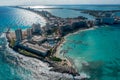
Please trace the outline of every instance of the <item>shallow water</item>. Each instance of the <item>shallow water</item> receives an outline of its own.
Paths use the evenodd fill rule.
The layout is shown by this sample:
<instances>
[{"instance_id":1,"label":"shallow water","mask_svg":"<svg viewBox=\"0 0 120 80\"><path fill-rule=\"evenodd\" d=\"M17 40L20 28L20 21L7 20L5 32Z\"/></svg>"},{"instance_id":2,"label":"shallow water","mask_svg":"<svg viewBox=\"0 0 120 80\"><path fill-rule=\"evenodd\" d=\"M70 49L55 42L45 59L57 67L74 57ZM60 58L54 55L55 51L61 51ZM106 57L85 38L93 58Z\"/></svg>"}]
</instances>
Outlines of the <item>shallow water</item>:
<instances>
[{"instance_id":1,"label":"shallow water","mask_svg":"<svg viewBox=\"0 0 120 80\"><path fill-rule=\"evenodd\" d=\"M45 25L45 20L41 17L38 15L28 11L14 8L10 7L0 7L0 70L1 68L0 73L0 80L33 80L31 76L31 71L28 71L30 70L23 68L25 67L22 67L17 64L14 64L18 62L16 56L13 56L11 51L8 51L8 48L6 48L6 44L7 44L5 37L5 35L3 35L3 32L6 31L6 28L11 28L11 30L14 30L18 28L27 29L25 28L32 27L30 26L34 23L41 23L42 26ZM17 52L16 54L18 54ZM8 56L9 55L11 56Z\"/></svg>"},{"instance_id":2,"label":"shallow water","mask_svg":"<svg viewBox=\"0 0 120 80\"><path fill-rule=\"evenodd\" d=\"M83 32L69 37L67 43L65 43L65 49L70 49L68 50L68 54L66 54L66 56L70 56L70 58L72 58L76 66L81 73L81 68L83 73L87 73L93 77L91 78L102 78L97 80L113 80L120 77L117 77L117 74L112 73L119 69L118 67L120 62L116 62L119 61L119 55L118 53L120 49L119 48L119 36L120 36L119 32L119 28L114 26L109 26L111 27L104 27L93 30ZM0 36L0 46L1 46L5 47L4 49L0 50L0 80L40 80L38 79L45 80L58 80L58 78L63 78L64 80L67 76L69 79L73 79L71 78L72 76L70 75L51 72L48 70L50 69L47 64L39 61L35 59L23 56L10 50L2 45L6 45L6 42L4 38ZM0 7L0 35L9 27L13 30L20 28L25 29L29 27L34 23L41 23L41 25L45 25L45 22L43 18L31 12L19 9L8 7ZM114 10L112 9L118 10L120 7L119 5L113 6L104 6L102 4L100 9L99 7L101 6L76 6L72 5L74 6L55 6L53 7L73 8L83 9L102 10ZM68 10L68 12L65 10L61 10L61 12L58 11L60 10L51 10L51 13L56 14L56 16L65 17L76 17L82 14L77 11ZM91 67L90 68L86 67L83 68L80 63L84 62L85 64L86 60L89 64L94 64L89 66ZM99 74L95 74L91 75L91 73L95 73L94 70L97 72L102 72L102 71L107 75L103 75L103 73ZM19 62L19 65L15 65L18 64ZM96 67L94 67L95 64ZM35 67L36 65L37 67L37 68ZM104 69L102 67L103 65ZM63 12L65 11L66 13ZM112 71L110 70L113 69Z\"/></svg>"},{"instance_id":3,"label":"shallow water","mask_svg":"<svg viewBox=\"0 0 120 80\"><path fill-rule=\"evenodd\" d=\"M120 79L120 77L116 75L120 75L118 70L120 69L119 67L120 65L120 46L120 25L114 25L112 26L100 26L100 27L93 30L89 30L80 32L78 34L74 34L70 36L69 36L65 39L67 40L62 47L61 50L68 50L68 52L64 55L67 56L68 56L73 59L73 61L79 72L85 72L92 76L92 80L98 79L99 80L113 80L117 78ZM119 69L116 69L117 68Z\"/></svg>"},{"instance_id":4,"label":"shallow water","mask_svg":"<svg viewBox=\"0 0 120 80\"><path fill-rule=\"evenodd\" d=\"M5 35L3 32L9 27L13 30L18 29L16 28L26 29L32 25L34 23L40 23L41 25L45 25L45 22L43 18L34 13L24 10L8 7L0 7L0 70L0 80L52 80L65 79L72 80L73 78L73 76L71 75L59 73L51 71L48 71L52 68L47 66L50 66L46 63L43 63L42 61L32 58L24 56L16 52L15 52L7 46L8 44L6 40ZM80 76L76 77L80 79Z\"/></svg>"}]
</instances>

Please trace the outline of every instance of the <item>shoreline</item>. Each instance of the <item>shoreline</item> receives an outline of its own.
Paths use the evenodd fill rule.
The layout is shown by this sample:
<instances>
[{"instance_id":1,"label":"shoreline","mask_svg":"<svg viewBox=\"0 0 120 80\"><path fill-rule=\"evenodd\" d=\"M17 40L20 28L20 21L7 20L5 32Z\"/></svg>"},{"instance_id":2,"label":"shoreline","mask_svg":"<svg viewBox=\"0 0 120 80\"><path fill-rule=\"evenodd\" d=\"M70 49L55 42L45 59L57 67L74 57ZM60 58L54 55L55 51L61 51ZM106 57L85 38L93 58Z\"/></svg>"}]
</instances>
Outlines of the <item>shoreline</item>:
<instances>
[{"instance_id":1,"label":"shoreline","mask_svg":"<svg viewBox=\"0 0 120 80\"><path fill-rule=\"evenodd\" d=\"M10 47L9 44L8 40L6 36L6 33L4 33L4 37L5 37L7 43L6 46L8 50L6 51L12 51L9 53L15 53L11 56L15 56L13 55L17 56L18 59L19 57L20 61L21 59L26 60L30 59L30 62L32 58L35 62L37 59L38 62L41 61L39 62L45 64L40 66L42 66L46 65L47 67L44 69L48 68L47 69L49 73L47 74L53 75L56 77L58 75L64 76L60 79L64 78L63 77L70 80L73 80L73 78L79 80L80 80L84 79L82 80L86 79L86 80L90 77L88 75L84 74L77 75L73 75L69 73L63 73L58 71L52 70L50 70L54 68L55 67L51 66L51 64L43 60L39 60L41 59L35 57L27 56L18 52L17 52ZM38 71L35 73L36 72L33 71L37 70L37 68L36 70L37 67L37 65L40 65L38 64L34 65L36 66L36 68L35 69L35 70L31 69L34 67L30 68L32 67L29 68L28 69L30 69L33 73L34 75L32 76L35 76L40 77L38 76L40 75L36 74L37 73L39 73L43 70ZM21 64L18 64L22 67L26 68L27 69L26 67L25 66L25 63L22 62L22 64L21 61L20 62ZM25 59L22 57L25 57L29 59ZM68 60L70 59L66 59L70 62L70 64L72 63ZM15 62L14 64L17 63L19 62ZM58 78L54 79L57 80L58 80ZM27 66L29 67L29 65L26 65ZM53 74L55 73L56 75ZM42 73L44 73L43 71ZM16 54L17 53L19 54Z\"/></svg>"},{"instance_id":2,"label":"shoreline","mask_svg":"<svg viewBox=\"0 0 120 80\"><path fill-rule=\"evenodd\" d=\"M67 59L66 59L65 63L63 59L62 58L62 62L55 62L51 60L48 58L46 59L45 57L45 59L40 56L35 55L37 56L26 55L17 51L11 47L10 46L9 42L10 43L9 37L6 36L8 44L8 47L16 52L20 54L28 57L35 58L43 62L47 62L49 65L49 67L52 67L51 71L62 73L66 73L67 74L76 76L80 76L79 72L78 74L77 71L72 67L71 62ZM8 34L10 33L6 33L6 35ZM66 64L68 65L64 65L64 63ZM34 54L34 53L33 52L33 54ZM53 57L54 57L54 56L53 55ZM60 57L60 59L61 59L61 58Z\"/></svg>"},{"instance_id":3,"label":"shoreline","mask_svg":"<svg viewBox=\"0 0 120 80\"><path fill-rule=\"evenodd\" d=\"M69 36L71 36L71 35L75 35L80 33L81 34L81 32L84 32L85 31L87 32L87 30L90 30L90 31L92 30L94 31L93 29L94 29L94 27L91 28L88 28L88 29L81 29L76 31L77 31L71 32L66 35L62 37L63 39L62 40L61 39L59 45L56 47L57 48L56 50L55 53L53 53L55 56L60 56L60 58L65 58L67 62L69 64L69 66L73 67L74 69L77 69L77 68L74 68L74 63L73 63L74 61L72 59L69 59L69 56L68 57L66 57L67 56L67 53L64 54L62 53L60 54L60 52L62 48L64 50L64 48L62 46L64 46L65 43L67 43L67 40L69 38ZM43 60L40 60L34 57L26 56L26 55L22 54L22 56L25 56L25 57L23 57L25 60L26 58L29 59L29 58L33 58L33 61L32 60L30 62L33 62L33 63L35 62L34 59L36 60L37 59L40 62L46 63L46 62L44 62ZM54 71L54 70L50 71L51 72L61 73L61 74L64 74L64 73L62 73L58 71ZM35 70L37 74L40 71L35 67ZM21 55L21 53L18 52L15 52L18 53L17 55ZM10 50L15 51L11 48L8 46L10 48ZM37 63L34 65L34 64L32 64L33 66L36 66ZM31 67L29 67L29 64L28 67L25 68L31 68ZM49 66L50 69L52 66ZM69 73L65 73L65 74L68 74L69 75ZM51 65L49 63L46 64ZM7 43L10 43L7 41ZM26 63L23 63L23 64L26 64ZM49 69L45 67L46 69ZM80 73L80 76L81 76L81 73ZM41 75L38 75L38 76L41 76ZM95 28L97 28L96 26ZM62 55L63 57L61 57ZM38 15L40 16L39 14ZM41 69L42 72L42 69ZM44 73L43 74L45 75ZM73 43L75 43L73 42ZM25 58L25 57L27 57ZM71 58L73 58L71 57ZM53 75L55 75L53 74ZM46 76L48 76L46 75ZM52 79L50 78L50 79ZM29 10L28 10L29 11ZM34 12L33 13L34 13ZM35 13L36 14L36 13ZM44 17L43 17L44 18ZM26 29L27 29L27 28ZM14 30L13 30L14 31ZM10 32L11 32L11 31ZM73 49L74 49L74 48ZM11 52L12 53L12 52ZM39 63L38 63L39 64ZM78 63L79 64L79 63ZM31 65L30 65L31 66ZM46 65L47 66L47 65ZM44 71L43 71L44 72ZM78 71L77 71L78 72ZM44 77L44 76L43 76ZM53 77L54 77L54 76ZM39 78L40 79L40 78ZM61 78L62 79L62 78ZM44 79L43 80L44 80ZM81 80L81 79L80 80ZM86 79L85 80L86 80Z\"/></svg>"},{"instance_id":4,"label":"shoreline","mask_svg":"<svg viewBox=\"0 0 120 80\"><path fill-rule=\"evenodd\" d=\"M56 53L58 53L59 50L58 49L60 49L60 46L63 45L63 43L65 43L66 41L65 39L68 36L79 32L79 31L81 31L81 30L86 30L86 28L81 29L73 31L66 34L65 36L62 37L62 40L59 43L55 52L54 55L58 55ZM73 68L75 70L75 72L77 72L77 73L74 74L72 73L72 75L80 74L78 73L75 68L73 67L73 63L71 62L71 60L69 60L66 56L65 58L68 67L69 66L72 69ZM52 66L54 68L54 66L56 66L56 65L51 64L48 62L50 66ZM60 71L57 71L57 72L63 73L64 72L64 69L63 69L63 72ZM71 73L68 72L65 72L65 73L67 73L67 74L71 74ZM56 72L56 70L53 69L52 71L55 71ZM36 14L40 15L41 16L40 14L37 13ZM42 61L44 62L44 60L41 60ZM28 57L31 57L31 56L28 56ZM33 57L33 58L36 58L36 57ZM30 11L29 9L28 11ZM33 11L31 11L32 13ZM42 17L44 17L43 15ZM87 28L88 30L89 28ZM7 41L9 43L9 41ZM23 53L22 55L24 55ZM25 9L26 10L26 9ZM35 13L35 12L34 13ZM10 47L10 46L9 47ZM13 50L14 50L14 49ZM19 52L18 52L19 53ZM21 54L21 53L20 53ZM59 53L60 54L60 53ZM26 55L25 55L26 56ZM37 58L38 59L38 58ZM39 59L40 60L40 59ZM60 67L60 66L59 66ZM57 69L57 68L56 68ZM59 68L58 69L59 69ZM71 71L71 70L70 70Z\"/></svg>"},{"instance_id":5,"label":"shoreline","mask_svg":"<svg viewBox=\"0 0 120 80\"><path fill-rule=\"evenodd\" d=\"M60 55L60 50L64 43L66 43L67 40L66 39L67 37L81 32L82 31L93 30L97 27L96 26L86 29L80 29L77 31L75 31L71 33L71 32L65 35L60 43L60 46L59 44L56 50L55 55L57 57L58 57L62 58L58 55ZM70 66L74 68L75 66L73 62L69 59L69 56L64 56L64 54L62 54L63 60L65 58L68 62ZM78 73L77 69L76 70ZM65 52L65 54L66 54L66 53Z\"/></svg>"},{"instance_id":6,"label":"shoreline","mask_svg":"<svg viewBox=\"0 0 120 80\"><path fill-rule=\"evenodd\" d=\"M2 33L3 36L1 36L5 38L7 43L6 46L7 51L11 52L8 54L7 55L8 59L7 57L7 61L8 61L13 64L16 65L18 65L26 69L31 71L32 72L31 75L33 79L38 80L40 80L38 79L46 76L44 76L41 74L50 75L52 76L47 76L45 77L49 79L50 78L51 80L51 78L55 80L61 79L65 79L64 78L68 80L73 80L73 76L69 74L65 73L62 73L49 70L53 67L48 66L50 65L50 64L46 62L44 62L41 60L31 57L26 56L18 53L19 52L16 52L12 49L9 47L9 43L7 42L6 33ZM75 76L74 78L78 80L80 79L80 80L84 77L88 77L83 75L82 77L80 76ZM9 57L17 58L14 60L12 60L12 58L9 59ZM42 71L41 69L42 67Z\"/></svg>"},{"instance_id":7,"label":"shoreline","mask_svg":"<svg viewBox=\"0 0 120 80\"><path fill-rule=\"evenodd\" d=\"M27 9L27 8L17 7L17 8L24 9L37 14L45 19L46 23L48 22L48 19L43 16L41 14L36 13L36 12ZM66 61L67 62L67 66L73 68L73 70L75 69L73 67L71 63L71 61L69 61L69 59L65 58ZM59 47L59 45L61 45L61 43L62 41L58 42L58 46L57 47ZM79 73L77 73L77 71L75 70L75 74L72 75L76 75L76 74L79 75ZM54 54L56 55L56 49L55 49L55 53ZM70 74L69 72L68 74ZM68 35L69 35L69 32ZM50 63L49 64L51 65ZM63 37L64 38L64 36ZM16 7L15 7L16 8ZM31 57L31 56L30 57ZM61 58L60 58L61 59ZM63 59L62 60L63 60ZM58 71L59 72L59 71Z\"/></svg>"},{"instance_id":8,"label":"shoreline","mask_svg":"<svg viewBox=\"0 0 120 80\"><path fill-rule=\"evenodd\" d=\"M79 31L71 32L65 35L60 43L61 44L57 47L56 51L57 50L55 54L57 54L54 56L58 56L59 53L58 52L62 45L66 42L66 38L69 36L79 33L82 31L93 30L97 27L90 27L92 28L82 29L77 30Z\"/></svg>"}]
</instances>

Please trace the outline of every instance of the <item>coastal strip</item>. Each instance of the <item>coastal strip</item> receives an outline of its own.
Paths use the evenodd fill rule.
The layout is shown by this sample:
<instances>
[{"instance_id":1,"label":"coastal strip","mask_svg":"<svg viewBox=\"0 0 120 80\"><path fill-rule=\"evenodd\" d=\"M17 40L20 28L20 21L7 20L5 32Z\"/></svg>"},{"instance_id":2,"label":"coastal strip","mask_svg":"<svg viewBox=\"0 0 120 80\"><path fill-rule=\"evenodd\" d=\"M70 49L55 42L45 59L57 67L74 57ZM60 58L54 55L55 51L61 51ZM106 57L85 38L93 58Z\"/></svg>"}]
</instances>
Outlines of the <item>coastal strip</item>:
<instances>
[{"instance_id":1,"label":"coastal strip","mask_svg":"<svg viewBox=\"0 0 120 80\"><path fill-rule=\"evenodd\" d=\"M74 76L79 75L79 73L73 67L72 61L67 58L63 59L57 57L57 53L56 52L63 43L65 41L64 39L66 35L76 32L79 30L91 29L91 28L97 24L97 25L102 24L110 23L110 24L115 22L114 17L111 16L111 13L109 17L107 16L106 15L108 13L105 13L105 15L102 19L101 17L100 20L95 21L89 20L86 18L82 16L79 16L75 18L64 18L58 17L53 15L47 11L38 11L30 8L16 7L17 8L18 8L30 11L38 14L43 16L47 21L46 25L44 27L40 28L40 24L36 24L32 25L32 32L31 29L27 29L27 34L23 36L22 31L21 29L16 30L14 34L16 36L13 38L11 38L12 39L14 40L10 40L11 36L9 37L7 36L7 39L8 37L10 43L14 46L10 47L20 53L25 55L24 53L28 54L33 56L33 54L38 55L36 56L43 58L40 60L45 61L50 64L51 67L54 67L50 70L53 71L64 73L68 73L73 75ZM54 46L51 46L51 40L54 44ZM111 21L111 22L105 21L110 19ZM104 19L106 20L101 23L101 20L105 20ZM8 35L12 33L8 32L7 34ZM40 40L40 44L38 41L35 40ZM28 36L29 38L29 39L27 38ZM18 36L20 37L17 37Z\"/></svg>"},{"instance_id":2,"label":"coastal strip","mask_svg":"<svg viewBox=\"0 0 120 80\"><path fill-rule=\"evenodd\" d=\"M80 75L72 68L72 66L69 60L67 59L66 60L62 60L62 62L60 61L61 62L51 61L52 58L51 58L52 56L49 58L50 57L42 58L42 57L35 55L33 56L33 55L25 55L30 57L33 57L36 58L46 62L49 63L51 67L52 65L53 69L51 69L52 71L61 72L61 73L68 73L73 75ZM7 37L10 44L10 38L11 36L9 36L10 33L12 36L15 35L15 33L7 32ZM15 50L15 47L13 48L9 45L13 49L18 52L18 50ZM58 42L58 44L57 44L59 47L60 43ZM25 54L23 54L23 53L19 52L20 54L23 54L24 56ZM53 57L53 59L58 59ZM14 36L14 39L17 38ZM48 18L44 18L48 20ZM58 64L60 64L58 65ZM26 10L26 9L25 9ZM30 11L31 11L31 10ZM36 12L35 12L36 13ZM38 13L37 14L38 14ZM40 13L39 13L40 14ZM49 14L49 13L48 13ZM40 15L41 16L41 15ZM45 17L45 16L44 17ZM53 16L52 16L53 17ZM12 39L12 38L11 38ZM55 46L56 47L56 46Z\"/></svg>"}]
</instances>

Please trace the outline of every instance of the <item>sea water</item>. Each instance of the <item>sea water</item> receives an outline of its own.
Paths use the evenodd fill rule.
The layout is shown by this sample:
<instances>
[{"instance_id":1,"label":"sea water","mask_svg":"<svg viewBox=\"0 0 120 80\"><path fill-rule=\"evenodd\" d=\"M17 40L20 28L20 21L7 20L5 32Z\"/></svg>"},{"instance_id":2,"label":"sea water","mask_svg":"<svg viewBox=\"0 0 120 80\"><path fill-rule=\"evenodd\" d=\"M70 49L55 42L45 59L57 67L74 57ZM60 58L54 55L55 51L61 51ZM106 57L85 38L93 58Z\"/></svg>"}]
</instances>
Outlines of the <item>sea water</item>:
<instances>
[{"instance_id":1,"label":"sea water","mask_svg":"<svg viewBox=\"0 0 120 80\"><path fill-rule=\"evenodd\" d=\"M64 56L68 56L73 59L74 64L78 71L86 73L91 76L92 80L95 80L97 77L97 80L119 80L119 72L118 74L119 68L119 52L120 45L119 40L120 32L119 25L115 25L111 26L102 26L99 28L92 30L84 31L74 35L72 35L66 38L67 40L66 42L60 50L64 49L68 51ZM53 78L57 80L58 77L64 77L60 75L57 75L58 73L49 72L47 65L39 61L34 60L33 58L29 58L21 55L10 50L4 46L7 44L5 39L2 35L4 31L8 28L11 28L11 30L15 30L19 28L24 29L30 28L33 23L40 23L41 25L45 25L45 23L44 19L36 14L33 13L25 10L9 7L0 7L0 46L3 46L4 48L0 50L0 80L37 80L41 79L44 80L51 79ZM59 5L61 6L55 6L53 7L74 8L82 9L99 10L119 10L120 6L118 5L107 5L109 6L103 5L99 5L101 6L95 5L80 5L74 6L76 5L68 6L63 6ZM65 18L68 17L76 17L80 15L79 11L75 12L69 9L67 14L67 10L61 10L61 12L58 11L61 9L56 10L52 9L48 11L54 15ZM82 64L85 64L85 66L83 69ZM34 70L32 73L30 69ZM19 66L22 64L24 67ZM33 66L38 66L37 68ZM50 6L45 6L48 7L52 7ZM63 12L65 11L66 13ZM12 54L14 53L15 55Z\"/></svg>"},{"instance_id":2,"label":"sea water","mask_svg":"<svg viewBox=\"0 0 120 80\"><path fill-rule=\"evenodd\" d=\"M75 66L79 72L84 72L90 75L91 76L91 80L119 80L120 78L120 72L119 74L120 66L120 25L113 25L111 26L105 25L103 26L99 26L99 28L92 29L83 31L80 31L79 33L71 35L66 38L66 41L63 45L61 49L61 51L63 50L68 51L63 55L65 56L69 56L73 61Z\"/></svg>"},{"instance_id":3,"label":"sea water","mask_svg":"<svg viewBox=\"0 0 120 80\"><path fill-rule=\"evenodd\" d=\"M50 65L46 63L41 61L34 58L27 57L20 54L14 51L8 47L8 45L4 32L5 32L7 28L9 28L13 31L19 28L21 28L23 30L31 27L33 23L40 23L42 28L44 26L46 22L43 17L40 16L32 12L26 10L14 8L12 7L0 7L0 80L50 80L67 79L72 79L73 77L73 76L66 74L59 73L51 71L48 71L52 68L48 66Z\"/></svg>"},{"instance_id":4,"label":"sea water","mask_svg":"<svg viewBox=\"0 0 120 80\"><path fill-rule=\"evenodd\" d=\"M17 63L17 58L12 56L12 54L10 55L8 55L12 52L7 50L9 49L6 48L7 42L5 38L5 35L3 35L3 32L6 31L7 28L10 28L11 30L15 30L19 28L23 29L23 30L28 28L31 27L32 24L35 23L40 23L43 27L45 24L45 20L41 17L38 15L28 11L14 8L10 7L0 7L0 80L32 80L31 76L30 78L31 72L29 70L22 67L19 67L21 66L17 64L13 64L15 63L14 61L15 59Z\"/></svg>"}]
</instances>

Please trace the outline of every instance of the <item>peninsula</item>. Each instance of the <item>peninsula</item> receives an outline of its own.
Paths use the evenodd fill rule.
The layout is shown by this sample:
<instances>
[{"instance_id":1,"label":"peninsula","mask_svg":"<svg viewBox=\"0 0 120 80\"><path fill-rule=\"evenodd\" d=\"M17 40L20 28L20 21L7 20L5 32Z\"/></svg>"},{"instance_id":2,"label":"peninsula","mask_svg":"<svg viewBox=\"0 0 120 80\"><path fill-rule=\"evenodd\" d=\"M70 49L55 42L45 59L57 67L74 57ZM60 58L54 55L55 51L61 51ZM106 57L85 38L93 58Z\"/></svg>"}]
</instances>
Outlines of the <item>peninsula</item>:
<instances>
[{"instance_id":1,"label":"peninsula","mask_svg":"<svg viewBox=\"0 0 120 80\"><path fill-rule=\"evenodd\" d=\"M68 58L66 58L62 59L57 56L56 55L56 51L59 46L64 40L64 36L65 36L70 33L72 33L79 30L84 29L92 28L94 26L106 24L112 25L113 24L118 24L120 23L120 19L119 18L114 16L113 13L109 12L105 12L100 14L100 12L96 12L97 16L96 16L94 11L84 11L84 13L87 13L96 17L96 20L89 20L86 18L82 16L80 16L73 18L64 18L58 17L53 15L47 11L41 10L43 11L39 11L29 7L28 8L20 7L16 6L18 7L14 7L14 8L18 8L30 11L35 13L43 17L47 22L45 26L42 26L38 23L34 23L31 28L26 29L28 30L23 31L20 29L15 30L15 32L11 32L9 28L7 32L6 31L6 36L8 40L9 44L10 47L14 50L20 53L21 54L31 57L33 57L41 60L50 64L51 67L54 67L50 70L64 73L68 73L74 75L72 76L76 76L80 75L74 67L73 65ZM103 14L102 15L102 16L99 15ZM101 17L98 17L99 16Z\"/></svg>"}]
</instances>

